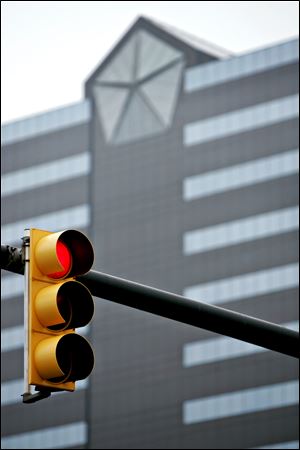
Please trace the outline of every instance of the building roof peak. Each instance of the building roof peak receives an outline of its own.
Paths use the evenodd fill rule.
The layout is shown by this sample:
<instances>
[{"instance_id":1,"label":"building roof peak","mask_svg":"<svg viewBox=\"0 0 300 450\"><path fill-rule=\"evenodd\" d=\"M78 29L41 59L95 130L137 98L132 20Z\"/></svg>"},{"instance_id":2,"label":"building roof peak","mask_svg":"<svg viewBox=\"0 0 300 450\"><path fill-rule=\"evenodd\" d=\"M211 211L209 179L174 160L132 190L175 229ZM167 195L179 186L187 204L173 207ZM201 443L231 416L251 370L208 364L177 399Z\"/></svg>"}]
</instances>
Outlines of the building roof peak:
<instances>
[{"instance_id":1,"label":"building roof peak","mask_svg":"<svg viewBox=\"0 0 300 450\"><path fill-rule=\"evenodd\" d=\"M233 54L227 50L213 43L207 41L199 37L187 32L180 29L174 26L148 16L139 16L136 22L137 23L147 22L168 33L168 34L173 35L176 39L180 40L191 47L198 51L201 51L209 54L217 58L224 59L233 56Z\"/></svg>"},{"instance_id":2,"label":"building roof peak","mask_svg":"<svg viewBox=\"0 0 300 450\"><path fill-rule=\"evenodd\" d=\"M175 52L181 52L185 57L185 61L186 67L202 64L215 60L228 58L232 55L227 51L217 46L183 31L152 18L144 16L138 16L134 21L121 36L117 43L113 47L106 57L101 62L88 78L86 82L86 87L88 90L88 85L93 82L96 77L104 70L121 50L125 48L128 42L138 35L144 35L152 36L152 42L159 41L170 49L173 48ZM146 51L151 52L151 47L150 43Z\"/></svg>"}]
</instances>

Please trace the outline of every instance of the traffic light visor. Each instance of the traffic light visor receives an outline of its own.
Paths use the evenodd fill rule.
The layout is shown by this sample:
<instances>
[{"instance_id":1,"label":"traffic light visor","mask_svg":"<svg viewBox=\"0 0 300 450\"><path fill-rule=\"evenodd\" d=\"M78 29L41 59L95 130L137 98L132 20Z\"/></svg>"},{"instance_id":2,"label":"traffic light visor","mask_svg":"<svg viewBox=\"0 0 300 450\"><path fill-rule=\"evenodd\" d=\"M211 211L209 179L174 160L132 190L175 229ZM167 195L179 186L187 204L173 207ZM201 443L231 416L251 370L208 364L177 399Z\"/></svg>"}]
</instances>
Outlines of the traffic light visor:
<instances>
[{"instance_id":1,"label":"traffic light visor","mask_svg":"<svg viewBox=\"0 0 300 450\"><path fill-rule=\"evenodd\" d=\"M94 302L90 292L82 283L71 280L45 287L38 292L35 299L35 311L38 319L43 326L54 331L58 331L75 328L82 327L88 324L93 317L94 309Z\"/></svg>"},{"instance_id":2,"label":"traffic light visor","mask_svg":"<svg viewBox=\"0 0 300 450\"><path fill-rule=\"evenodd\" d=\"M66 231L54 233L50 233L38 240L35 249L35 256L37 265L42 274L52 279L63 279L69 277L73 277L88 272L92 266L94 259L94 254L92 245L87 237L77 230L66 230Z\"/></svg>"},{"instance_id":3,"label":"traffic light visor","mask_svg":"<svg viewBox=\"0 0 300 450\"><path fill-rule=\"evenodd\" d=\"M93 351L88 341L84 337L71 333L63 336L50 337L39 342L35 350L35 363L38 371L41 377L53 383L74 382L81 379L85 379L92 371L94 364L94 358Z\"/></svg>"}]
</instances>

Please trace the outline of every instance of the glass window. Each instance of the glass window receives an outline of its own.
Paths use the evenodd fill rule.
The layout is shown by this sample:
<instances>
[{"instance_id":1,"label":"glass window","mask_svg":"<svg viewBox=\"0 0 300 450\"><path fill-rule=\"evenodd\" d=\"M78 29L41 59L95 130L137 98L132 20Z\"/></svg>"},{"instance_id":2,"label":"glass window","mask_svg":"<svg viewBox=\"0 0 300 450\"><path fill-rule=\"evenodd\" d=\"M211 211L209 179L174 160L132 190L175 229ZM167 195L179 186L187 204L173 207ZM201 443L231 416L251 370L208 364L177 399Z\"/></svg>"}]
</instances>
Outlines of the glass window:
<instances>
[{"instance_id":1,"label":"glass window","mask_svg":"<svg viewBox=\"0 0 300 450\"><path fill-rule=\"evenodd\" d=\"M90 104L88 98L82 102L54 110L28 118L6 124L1 127L1 144L4 145L10 144L14 142L36 136L68 127L87 122L90 120L91 114Z\"/></svg>"},{"instance_id":2,"label":"glass window","mask_svg":"<svg viewBox=\"0 0 300 450\"><path fill-rule=\"evenodd\" d=\"M3 437L1 440L1 448L6 449L24 449L28 448L35 449L51 449L84 445L87 440L87 425L84 421L61 426L42 429L37 431L33 431L11 436Z\"/></svg>"},{"instance_id":3,"label":"glass window","mask_svg":"<svg viewBox=\"0 0 300 450\"><path fill-rule=\"evenodd\" d=\"M195 199L246 186L293 174L299 172L299 150L295 149L278 155L274 155L237 165L185 178L183 181L183 196L184 200L189 201Z\"/></svg>"},{"instance_id":4,"label":"glass window","mask_svg":"<svg viewBox=\"0 0 300 450\"><path fill-rule=\"evenodd\" d=\"M31 189L63 181L81 176L86 175L90 172L90 154L86 152L78 155L74 155L70 157L64 158L13 172L7 173L2 176L1 181L2 188L1 191L1 197L3 197L25 191Z\"/></svg>"},{"instance_id":5,"label":"glass window","mask_svg":"<svg viewBox=\"0 0 300 450\"><path fill-rule=\"evenodd\" d=\"M226 337L219 337L210 339L193 342L184 345L183 349L182 362L184 367L190 367L228 359L240 357L259 352L267 351L265 348L235 339ZM287 328L299 331L299 321L292 321L281 325Z\"/></svg>"},{"instance_id":6,"label":"glass window","mask_svg":"<svg viewBox=\"0 0 300 450\"><path fill-rule=\"evenodd\" d=\"M185 79L185 90L189 92L226 82L243 77L253 75L259 72L269 70L287 64L293 63L299 59L299 40L297 39L280 45L261 50L256 51L249 54L233 57L227 59L198 66L187 69Z\"/></svg>"},{"instance_id":7,"label":"glass window","mask_svg":"<svg viewBox=\"0 0 300 450\"><path fill-rule=\"evenodd\" d=\"M230 222L196 230L185 232L183 236L183 254L188 255L208 251L218 248L237 244L278 234L294 230L299 227L299 207L293 207L249 217L248 218Z\"/></svg>"},{"instance_id":8,"label":"glass window","mask_svg":"<svg viewBox=\"0 0 300 450\"><path fill-rule=\"evenodd\" d=\"M243 132L249 130L254 129L297 117L299 113L299 105L298 94L290 96L227 113L210 118L185 125L183 131L183 142L185 146L189 146Z\"/></svg>"},{"instance_id":9,"label":"glass window","mask_svg":"<svg viewBox=\"0 0 300 450\"><path fill-rule=\"evenodd\" d=\"M18 326L12 327L1 330L1 350L2 352L14 350L20 348L22 348L24 344L24 328L23 324Z\"/></svg>"},{"instance_id":10,"label":"glass window","mask_svg":"<svg viewBox=\"0 0 300 450\"><path fill-rule=\"evenodd\" d=\"M290 382L280 383L270 386L266 386L239 391L231 393L222 394L217 396L186 401L183 405L183 423L187 425L215 419L248 413L297 404L299 395L299 385L298 381L288 381Z\"/></svg>"},{"instance_id":11,"label":"glass window","mask_svg":"<svg viewBox=\"0 0 300 450\"><path fill-rule=\"evenodd\" d=\"M15 380L3 381L1 384L1 404L2 406L10 404L21 403L22 401L21 395L23 394L24 390L24 379L17 379ZM80 380L76 382L76 391L86 389L88 386L88 379L83 379L85 380ZM51 393L52 396L63 395L67 392L61 391L63 392L55 392Z\"/></svg>"},{"instance_id":12,"label":"glass window","mask_svg":"<svg viewBox=\"0 0 300 450\"><path fill-rule=\"evenodd\" d=\"M299 449L299 441L287 441L289 442L285 442L274 444L270 444L258 447L254 447L257 449Z\"/></svg>"},{"instance_id":13,"label":"glass window","mask_svg":"<svg viewBox=\"0 0 300 450\"><path fill-rule=\"evenodd\" d=\"M299 264L290 264L287 265L264 270L215 281L192 286L185 288L183 295L194 300L204 301L211 304L220 304L227 301L233 301L288 289L297 287L299 278Z\"/></svg>"},{"instance_id":14,"label":"glass window","mask_svg":"<svg viewBox=\"0 0 300 450\"><path fill-rule=\"evenodd\" d=\"M24 229L29 228L35 228L46 229L50 231L54 230L55 231L62 230L69 227L76 228L84 228L88 226L90 222L90 208L88 204L84 204L78 206L54 212L31 218L25 219L21 221L5 225L2 228L2 239L8 246L13 244L24 235Z\"/></svg>"},{"instance_id":15,"label":"glass window","mask_svg":"<svg viewBox=\"0 0 300 450\"><path fill-rule=\"evenodd\" d=\"M18 295L23 295L24 289L24 277L21 275L17 274L11 275L13 274L8 274L10 275L3 276L1 282L1 300L5 300L10 298L20 296Z\"/></svg>"}]
</instances>

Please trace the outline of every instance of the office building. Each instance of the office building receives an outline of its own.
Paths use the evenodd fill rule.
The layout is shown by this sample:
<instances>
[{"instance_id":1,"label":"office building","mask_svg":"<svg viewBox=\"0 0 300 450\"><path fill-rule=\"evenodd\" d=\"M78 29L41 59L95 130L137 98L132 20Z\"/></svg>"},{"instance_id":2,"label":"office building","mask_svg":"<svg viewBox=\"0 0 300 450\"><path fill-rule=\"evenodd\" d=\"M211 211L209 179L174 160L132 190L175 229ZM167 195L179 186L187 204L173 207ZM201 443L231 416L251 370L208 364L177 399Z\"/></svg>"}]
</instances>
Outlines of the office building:
<instances>
[{"instance_id":1,"label":"office building","mask_svg":"<svg viewBox=\"0 0 300 450\"><path fill-rule=\"evenodd\" d=\"M79 229L89 236L95 248L95 269L293 328L298 330L298 138L299 43L296 39L241 55L235 55L167 25L140 17L120 40L85 83L85 98L79 103L6 124L2 128L2 243L20 246L24 228L33 227L53 231L69 228ZM23 276L2 272L2 448L298 448L298 362L293 358L252 345L97 298L94 319L85 331L95 351L95 367L90 377L79 385L75 393L59 393L33 405L22 405L20 396L23 392Z\"/></svg>"}]
</instances>

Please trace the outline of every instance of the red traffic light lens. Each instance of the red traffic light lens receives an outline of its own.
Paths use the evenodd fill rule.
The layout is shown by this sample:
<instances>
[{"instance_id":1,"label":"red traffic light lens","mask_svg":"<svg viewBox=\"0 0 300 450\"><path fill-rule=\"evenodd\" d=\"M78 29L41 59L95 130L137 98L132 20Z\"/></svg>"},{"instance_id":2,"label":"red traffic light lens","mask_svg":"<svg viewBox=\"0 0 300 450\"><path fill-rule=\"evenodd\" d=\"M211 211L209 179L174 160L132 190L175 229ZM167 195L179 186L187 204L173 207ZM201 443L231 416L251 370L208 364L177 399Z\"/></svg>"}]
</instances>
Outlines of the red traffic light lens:
<instances>
[{"instance_id":1,"label":"red traffic light lens","mask_svg":"<svg viewBox=\"0 0 300 450\"><path fill-rule=\"evenodd\" d=\"M63 268L63 270L61 271L48 274L48 278L49 277L56 279L62 278L66 276L70 272L72 265L72 257L71 253L69 249L62 241L58 240L56 245L56 249L57 257L59 261Z\"/></svg>"}]
</instances>

